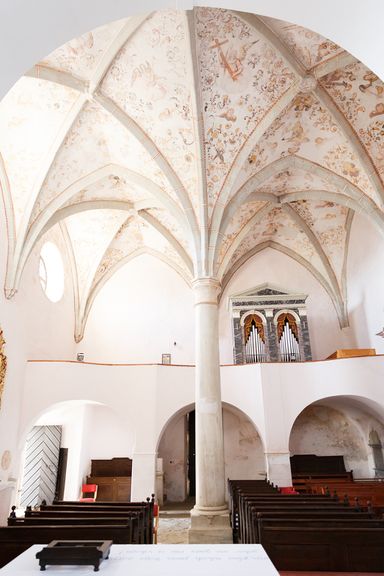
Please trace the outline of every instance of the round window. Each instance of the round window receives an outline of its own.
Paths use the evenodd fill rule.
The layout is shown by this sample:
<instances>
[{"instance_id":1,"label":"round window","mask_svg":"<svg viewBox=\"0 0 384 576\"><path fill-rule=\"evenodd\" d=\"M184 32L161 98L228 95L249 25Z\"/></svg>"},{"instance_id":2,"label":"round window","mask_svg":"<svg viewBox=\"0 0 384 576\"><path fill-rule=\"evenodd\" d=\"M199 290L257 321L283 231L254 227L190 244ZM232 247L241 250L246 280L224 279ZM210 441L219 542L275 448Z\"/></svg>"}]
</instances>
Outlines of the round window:
<instances>
[{"instance_id":1,"label":"round window","mask_svg":"<svg viewBox=\"0 0 384 576\"><path fill-rule=\"evenodd\" d=\"M56 245L51 242L46 242L41 249L39 267L39 276L41 285L48 299L53 302L57 302L62 298L64 291L64 268L61 255Z\"/></svg>"}]
</instances>

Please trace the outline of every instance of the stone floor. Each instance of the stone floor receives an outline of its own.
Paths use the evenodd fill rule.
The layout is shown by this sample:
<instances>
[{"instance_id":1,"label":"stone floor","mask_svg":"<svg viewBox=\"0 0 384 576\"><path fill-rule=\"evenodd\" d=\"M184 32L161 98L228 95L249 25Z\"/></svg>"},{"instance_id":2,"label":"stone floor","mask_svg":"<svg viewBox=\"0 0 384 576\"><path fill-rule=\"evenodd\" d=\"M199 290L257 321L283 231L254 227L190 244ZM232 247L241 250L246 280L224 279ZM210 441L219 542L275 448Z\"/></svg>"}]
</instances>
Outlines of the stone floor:
<instances>
[{"instance_id":1,"label":"stone floor","mask_svg":"<svg viewBox=\"0 0 384 576\"><path fill-rule=\"evenodd\" d=\"M158 544L184 544L188 543L188 530L190 527L190 518L181 517L177 518L173 517L159 517L158 538Z\"/></svg>"}]
</instances>

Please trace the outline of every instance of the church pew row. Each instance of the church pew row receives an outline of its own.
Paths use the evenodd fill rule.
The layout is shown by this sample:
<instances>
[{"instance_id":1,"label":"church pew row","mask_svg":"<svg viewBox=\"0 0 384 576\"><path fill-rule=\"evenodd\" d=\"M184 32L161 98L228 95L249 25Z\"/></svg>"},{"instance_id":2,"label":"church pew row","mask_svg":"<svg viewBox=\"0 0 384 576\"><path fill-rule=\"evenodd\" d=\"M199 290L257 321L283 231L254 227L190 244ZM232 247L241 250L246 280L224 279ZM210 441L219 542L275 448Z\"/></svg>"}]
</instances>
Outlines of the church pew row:
<instances>
[{"instance_id":1,"label":"church pew row","mask_svg":"<svg viewBox=\"0 0 384 576\"><path fill-rule=\"evenodd\" d=\"M76 515L86 514L109 515L118 517L122 515L133 513L140 510L144 516L142 522L144 533L144 543L153 543L154 507L154 494L151 498L147 498L146 502L105 502L101 501L97 502L65 501L54 501L52 505L42 504L39 509L40 514L49 513L64 515L72 512ZM31 515L36 512L27 507L26 516Z\"/></svg>"},{"instance_id":2,"label":"church pew row","mask_svg":"<svg viewBox=\"0 0 384 576\"><path fill-rule=\"evenodd\" d=\"M298 492L302 492L306 490L305 484L308 480L312 480L316 482L326 483L324 484L335 482L353 482L353 474L351 470L350 472L334 473L313 473L309 474L301 473L296 473L292 475L292 480L293 486Z\"/></svg>"},{"instance_id":3,"label":"church pew row","mask_svg":"<svg viewBox=\"0 0 384 576\"><path fill-rule=\"evenodd\" d=\"M305 527L267 526L260 522L259 540L275 566L277 570L296 571L363 572L384 572L384 528L378 527L365 528L361 527L340 527L336 526L322 527Z\"/></svg>"},{"instance_id":4,"label":"church pew row","mask_svg":"<svg viewBox=\"0 0 384 576\"><path fill-rule=\"evenodd\" d=\"M384 545L384 520L375 518L372 512L362 512L358 507L350 506L348 499L344 501L329 495L282 495L276 494L268 495L258 493L258 486L248 482L239 489L239 483L231 488L231 494L236 501L238 518L237 533L237 541L244 543L261 543L264 547L278 570L337 571L384 571L384 556L382 552Z\"/></svg>"},{"instance_id":5,"label":"church pew row","mask_svg":"<svg viewBox=\"0 0 384 576\"><path fill-rule=\"evenodd\" d=\"M278 496L274 498L264 498L247 493L239 493L238 508L239 517L237 523L239 540L244 542L243 534L246 532L246 527L250 522L249 518L254 510L265 511L265 510L274 511L286 511L292 513L297 513L310 511L331 514L350 514L354 512L353 508L349 507L349 505L327 496L319 496L309 497L292 495Z\"/></svg>"},{"instance_id":6,"label":"church pew row","mask_svg":"<svg viewBox=\"0 0 384 576\"><path fill-rule=\"evenodd\" d=\"M229 497L229 505L230 521L234 535L234 542L236 537L236 528L238 520L238 494L240 490L250 490L254 493L262 495L271 495L278 494L278 488L266 480L254 480L228 479L227 482Z\"/></svg>"},{"instance_id":7,"label":"church pew row","mask_svg":"<svg viewBox=\"0 0 384 576\"><path fill-rule=\"evenodd\" d=\"M32 526L12 526L0 527L0 567L2 567L34 544L47 544L53 540L111 540L117 544L132 544L137 532L137 519L131 518L126 520L125 525L66 525L62 526L56 525Z\"/></svg>"},{"instance_id":8,"label":"church pew row","mask_svg":"<svg viewBox=\"0 0 384 576\"><path fill-rule=\"evenodd\" d=\"M255 543L257 530L257 521L261 514L268 518L278 517L290 519L297 518L316 519L328 519L330 522L335 519L341 520L358 519L369 519L373 516L368 513L355 512L353 508L335 507L331 507L300 505L296 507L288 506L283 507L279 505L275 506L260 506L259 504L253 505L249 503L246 509L240 514L238 534L238 541L241 543Z\"/></svg>"},{"instance_id":9,"label":"church pew row","mask_svg":"<svg viewBox=\"0 0 384 576\"><path fill-rule=\"evenodd\" d=\"M336 483L336 482L328 484L318 483L310 482L306 483L306 486L308 493L317 494L325 494L329 492L336 493L343 497L347 496L352 505L357 497L359 502L365 506L370 502L371 506L376 509L384 508L384 485L381 483L373 483L365 482L361 484L357 482L345 483Z\"/></svg>"},{"instance_id":10,"label":"church pew row","mask_svg":"<svg viewBox=\"0 0 384 576\"><path fill-rule=\"evenodd\" d=\"M239 541L240 519L239 509L245 497L261 500L266 504L269 502L276 504L280 502L284 504L288 502L301 502L310 504L321 503L327 505L335 505L335 500L327 496L309 495L303 497L299 495L280 494L277 488L265 481L239 480L232 480L228 479L228 488L230 496L230 517L233 534L233 538L235 543ZM244 512L241 517L244 521Z\"/></svg>"},{"instance_id":11,"label":"church pew row","mask_svg":"<svg viewBox=\"0 0 384 576\"><path fill-rule=\"evenodd\" d=\"M24 518L16 518L14 505L8 521L8 527L0 527L0 566L4 565L33 544L44 544L56 539L83 540L112 540L116 543L127 544L153 543L153 499L146 502L134 503L123 503L117 507L114 503L104 503L100 505L93 503L81 503L77 506L63 504L54 506L42 505L40 510L33 510L28 506Z\"/></svg>"},{"instance_id":12,"label":"church pew row","mask_svg":"<svg viewBox=\"0 0 384 576\"><path fill-rule=\"evenodd\" d=\"M352 509L337 510L306 508L290 508L282 509L277 507L273 509L261 509L257 507L249 506L246 517L241 516L239 528L239 543L259 543L258 528L258 523L260 518L271 520L276 520L283 519L288 522L297 520L308 521L326 521L330 527L335 522L368 521L372 520L372 514L365 512L356 512Z\"/></svg>"},{"instance_id":13,"label":"church pew row","mask_svg":"<svg viewBox=\"0 0 384 576\"><path fill-rule=\"evenodd\" d=\"M55 525L74 524L124 524L128 518L136 518L138 532L135 537L135 543L152 543L151 538L151 528L150 517L145 509L138 507L134 509L121 509L117 512L114 510L84 510L78 511L58 510L54 511L48 510L41 511L37 510L31 510L27 511L24 517L18 518L10 516L8 519L8 526L55 524Z\"/></svg>"}]
</instances>

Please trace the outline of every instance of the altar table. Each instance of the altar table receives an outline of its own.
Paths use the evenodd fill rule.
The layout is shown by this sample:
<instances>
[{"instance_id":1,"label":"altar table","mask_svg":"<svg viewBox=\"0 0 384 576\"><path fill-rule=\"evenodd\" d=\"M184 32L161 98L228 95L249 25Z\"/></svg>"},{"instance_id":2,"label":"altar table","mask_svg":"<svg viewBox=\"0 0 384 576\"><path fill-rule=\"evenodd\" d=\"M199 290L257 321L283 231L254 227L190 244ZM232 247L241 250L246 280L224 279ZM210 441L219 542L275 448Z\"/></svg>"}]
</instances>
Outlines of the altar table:
<instances>
[{"instance_id":1,"label":"altar table","mask_svg":"<svg viewBox=\"0 0 384 576\"><path fill-rule=\"evenodd\" d=\"M189 545L112 545L109 559L102 562L98 574L108 576L249 576L279 576L277 572L261 545L251 544L247 545L211 544L193 544ZM42 574L56 576L68 576L96 574L91 566L47 566L46 572L40 572L39 563L35 557L36 553L42 549L45 545L34 545L1 569L1 576L27 576Z\"/></svg>"}]
</instances>

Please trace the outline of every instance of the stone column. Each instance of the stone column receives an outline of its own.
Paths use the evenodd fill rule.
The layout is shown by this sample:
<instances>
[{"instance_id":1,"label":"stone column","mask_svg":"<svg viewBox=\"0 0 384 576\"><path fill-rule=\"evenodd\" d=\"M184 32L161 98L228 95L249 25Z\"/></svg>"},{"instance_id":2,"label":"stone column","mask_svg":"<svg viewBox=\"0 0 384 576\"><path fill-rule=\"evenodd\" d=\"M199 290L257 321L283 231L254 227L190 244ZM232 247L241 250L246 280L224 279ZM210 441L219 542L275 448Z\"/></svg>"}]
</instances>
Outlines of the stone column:
<instances>
[{"instance_id":1,"label":"stone column","mask_svg":"<svg viewBox=\"0 0 384 576\"><path fill-rule=\"evenodd\" d=\"M218 543L231 542L232 538L227 507L225 501L224 451L223 440L218 331L218 308L217 297L220 287L219 282L212 278L199 278L192 283L195 299L195 365L196 453L196 504L191 513L191 527L189 534L189 543Z\"/></svg>"},{"instance_id":2,"label":"stone column","mask_svg":"<svg viewBox=\"0 0 384 576\"><path fill-rule=\"evenodd\" d=\"M267 467L267 477L270 482L272 482L280 487L288 486L292 486L292 479L290 461L290 456L289 452L265 452Z\"/></svg>"}]
</instances>

